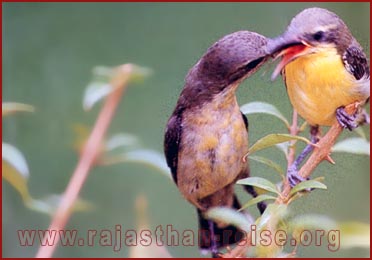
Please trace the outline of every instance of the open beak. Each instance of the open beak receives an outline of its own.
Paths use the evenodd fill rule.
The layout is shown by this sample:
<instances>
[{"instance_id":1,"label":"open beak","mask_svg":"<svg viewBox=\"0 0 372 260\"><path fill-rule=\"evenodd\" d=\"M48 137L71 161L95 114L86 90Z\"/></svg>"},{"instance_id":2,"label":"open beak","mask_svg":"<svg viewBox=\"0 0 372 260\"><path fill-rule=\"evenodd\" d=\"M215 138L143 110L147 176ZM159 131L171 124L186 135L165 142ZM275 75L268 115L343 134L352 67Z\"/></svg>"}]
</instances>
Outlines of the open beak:
<instances>
[{"instance_id":1,"label":"open beak","mask_svg":"<svg viewBox=\"0 0 372 260\"><path fill-rule=\"evenodd\" d=\"M283 37L280 37L273 39L269 42L267 46L267 50L269 54L274 56L275 59L281 57L283 57L279 63L276 67L271 77L271 80L274 80L280 73L286 65L298 57L304 55L309 52L311 46L305 42L293 39L289 40Z\"/></svg>"}]
</instances>

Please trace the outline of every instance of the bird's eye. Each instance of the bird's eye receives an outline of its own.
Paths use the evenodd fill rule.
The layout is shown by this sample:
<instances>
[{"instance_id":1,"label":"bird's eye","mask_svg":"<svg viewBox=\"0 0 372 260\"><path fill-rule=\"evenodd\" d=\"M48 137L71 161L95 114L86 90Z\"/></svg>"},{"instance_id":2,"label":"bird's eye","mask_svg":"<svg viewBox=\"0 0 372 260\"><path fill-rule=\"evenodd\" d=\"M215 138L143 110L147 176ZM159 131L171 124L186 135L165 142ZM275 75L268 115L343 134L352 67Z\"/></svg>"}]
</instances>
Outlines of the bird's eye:
<instances>
[{"instance_id":1,"label":"bird's eye","mask_svg":"<svg viewBox=\"0 0 372 260\"><path fill-rule=\"evenodd\" d=\"M324 32L322 31L318 31L314 34L313 35L313 39L317 41L318 41L322 40L324 36Z\"/></svg>"}]
</instances>

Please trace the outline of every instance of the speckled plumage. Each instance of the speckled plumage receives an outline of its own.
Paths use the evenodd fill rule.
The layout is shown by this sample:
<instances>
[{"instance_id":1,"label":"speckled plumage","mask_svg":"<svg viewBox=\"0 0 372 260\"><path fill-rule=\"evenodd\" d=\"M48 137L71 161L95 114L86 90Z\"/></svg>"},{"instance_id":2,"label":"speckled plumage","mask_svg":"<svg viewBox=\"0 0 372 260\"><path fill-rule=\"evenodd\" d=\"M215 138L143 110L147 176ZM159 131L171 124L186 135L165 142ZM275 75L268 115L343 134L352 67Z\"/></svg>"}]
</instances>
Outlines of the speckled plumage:
<instances>
[{"instance_id":1,"label":"speckled plumage","mask_svg":"<svg viewBox=\"0 0 372 260\"><path fill-rule=\"evenodd\" d=\"M241 113L235 96L235 92L240 82L253 73L266 61L267 57L263 47L266 43L266 37L247 31L240 31L228 35L213 44L190 71L186 77L185 84L173 113L167 124L164 143L164 147L166 158L174 179L182 195L202 212L214 206L236 207L237 203L236 198L234 204L234 194L233 185L238 178L247 177L249 173L248 165L241 160L248 151L248 144L247 121ZM199 223L204 224L202 216ZM223 245L222 241L219 246Z\"/></svg>"}]
</instances>

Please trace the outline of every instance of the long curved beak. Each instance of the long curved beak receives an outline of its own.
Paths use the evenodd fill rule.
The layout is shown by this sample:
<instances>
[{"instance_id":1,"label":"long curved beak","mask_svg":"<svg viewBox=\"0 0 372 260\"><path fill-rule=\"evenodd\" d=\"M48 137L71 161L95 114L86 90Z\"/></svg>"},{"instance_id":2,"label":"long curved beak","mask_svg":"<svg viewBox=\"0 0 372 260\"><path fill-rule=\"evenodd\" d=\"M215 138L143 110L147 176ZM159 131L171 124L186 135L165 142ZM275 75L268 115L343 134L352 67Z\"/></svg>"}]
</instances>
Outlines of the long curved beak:
<instances>
[{"instance_id":1,"label":"long curved beak","mask_svg":"<svg viewBox=\"0 0 372 260\"><path fill-rule=\"evenodd\" d=\"M283 58L276 67L271 77L271 80L274 80L280 73L286 65L298 57L303 55L307 53L311 46L304 42L294 37L291 37L287 35L283 35L273 39L270 39L267 44L266 50L268 54L274 56L275 59L281 57Z\"/></svg>"},{"instance_id":2,"label":"long curved beak","mask_svg":"<svg viewBox=\"0 0 372 260\"><path fill-rule=\"evenodd\" d=\"M270 39L269 38L266 46L266 50L269 55L274 55L280 51L292 45L294 45L300 42L297 38L293 37L286 33L283 34L275 38Z\"/></svg>"}]
</instances>

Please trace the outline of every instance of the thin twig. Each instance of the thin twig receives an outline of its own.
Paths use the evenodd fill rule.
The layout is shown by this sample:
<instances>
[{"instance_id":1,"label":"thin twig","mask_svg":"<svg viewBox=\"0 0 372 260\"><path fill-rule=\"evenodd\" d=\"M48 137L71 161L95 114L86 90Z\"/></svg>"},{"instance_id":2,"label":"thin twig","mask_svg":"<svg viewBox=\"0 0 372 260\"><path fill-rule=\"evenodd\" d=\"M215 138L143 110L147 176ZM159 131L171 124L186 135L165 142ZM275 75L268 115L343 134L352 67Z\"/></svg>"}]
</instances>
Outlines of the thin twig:
<instances>
[{"instance_id":1,"label":"thin twig","mask_svg":"<svg viewBox=\"0 0 372 260\"><path fill-rule=\"evenodd\" d=\"M106 99L97 119L94 127L85 145L79 161L63 195L60 203L54 215L48 230L50 231L57 232L55 239L51 245L41 245L37 253L36 257L41 258L48 258L52 256L60 239L58 233L59 231L64 229L71 215L71 210L88 175L100 151L100 146L118 105L126 88L133 65L127 64L119 67L120 77L115 77L111 83L115 89Z\"/></svg>"},{"instance_id":2,"label":"thin twig","mask_svg":"<svg viewBox=\"0 0 372 260\"><path fill-rule=\"evenodd\" d=\"M329 156L332 148L338 137L342 133L343 127L337 122L335 122L325 136L321 138L310 157L309 158L299 171L299 175L305 179L309 177L314 169L324 160L333 161ZM350 115L354 114L357 110L360 104L358 102L352 104L345 107L345 111Z\"/></svg>"},{"instance_id":3,"label":"thin twig","mask_svg":"<svg viewBox=\"0 0 372 260\"><path fill-rule=\"evenodd\" d=\"M295 159L295 153L296 149L295 148L295 142L296 144L297 140L292 140L290 143L290 145L287 157L287 168L289 168L293 163ZM298 122L298 114L296 110L294 108L293 113L292 120L292 124L289 130L291 135L296 135L299 133ZM283 190L289 191L290 190L290 186L289 182L287 178L285 178L283 182Z\"/></svg>"},{"instance_id":4,"label":"thin twig","mask_svg":"<svg viewBox=\"0 0 372 260\"><path fill-rule=\"evenodd\" d=\"M299 175L305 179L308 178L315 169L323 160L327 160L333 162L330 156L330 152L338 137L342 133L343 127L336 121L331 127L325 136L321 138L310 157L309 158L299 171ZM290 185L284 185L283 190L276 203L287 203L289 198L288 199L288 195L291 189ZM358 101L345 107L345 111L350 115L354 114L357 110L360 104Z\"/></svg>"},{"instance_id":5,"label":"thin twig","mask_svg":"<svg viewBox=\"0 0 372 260\"><path fill-rule=\"evenodd\" d=\"M336 121L331 127L325 136L321 138L310 157L302 167L298 173L304 178L309 177L312 172L323 160L328 159L329 161L329 155L332 147L341 133L343 129L341 125ZM246 237L247 243L244 243L244 245L237 245L236 247L225 254L221 257L232 258L244 257L248 249L251 244L251 233L249 232ZM278 198L275 203L281 204L288 203L289 199L288 195L291 189L287 179L283 183L283 189L281 194ZM298 116L296 111L294 109L293 115L292 124L289 130L291 135L297 135L299 131L298 125ZM294 142L291 142L287 158L288 168L293 162L295 157L295 153ZM354 114L357 110L360 104L358 102L349 105L345 107L345 111L349 114ZM287 256L292 257L295 255L295 251Z\"/></svg>"},{"instance_id":6,"label":"thin twig","mask_svg":"<svg viewBox=\"0 0 372 260\"><path fill-rule=\"evenodd\" d=\"M299 131L298 124L298 114L296 110L293 110L292 123L292 124L289 130L291 136L292 135L297 135ZM290 145L287 158L287 166L289 167L294 162L295 158L295 148L294 146L297 140L292 140L290 143Z\"/></svg>"},{"instance_id":7,"label":"thin twig","mask_svg":"<svg viewBox=\"0 0 372 260\"><path fill-rule=\"evenodd\" d=\"M245 257L246 255L247 250L251 244L251 234L250 232L241 240L245 242L243 243L237 244L236 247L221 256L224 258L236 258ZM297 135L299 131L298 124L298 114L296 110L293 110L292 123L288 130L289 130L290 134L293 135ZM296 140L292 140L290 144L289 150L286 158L288 167L292 164L295 158L295 146ZM283 182L284 191L286 189L290 190L290 186L288 181L286 177Z\"/></svg>"}]
</instances>

